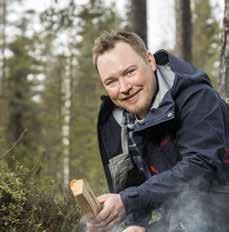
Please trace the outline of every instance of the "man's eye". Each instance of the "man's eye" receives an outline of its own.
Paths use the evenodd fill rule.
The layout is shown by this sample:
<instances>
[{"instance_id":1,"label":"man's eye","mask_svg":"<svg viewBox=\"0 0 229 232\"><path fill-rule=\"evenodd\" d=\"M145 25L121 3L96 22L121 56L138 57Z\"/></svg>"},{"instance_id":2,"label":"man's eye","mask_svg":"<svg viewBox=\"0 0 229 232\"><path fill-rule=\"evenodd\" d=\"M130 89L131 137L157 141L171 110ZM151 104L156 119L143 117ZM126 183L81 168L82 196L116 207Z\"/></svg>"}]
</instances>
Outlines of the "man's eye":
<instances>
[{"instance_id":1,"label":"man's eye","mask_svg":"<svg viewBox=\"0 0 229 232\"><path fill-rule=\"evenodd\" d=\"M113 86L118 82L115 80L111 80L107 82L104 84L107 86Z\"/></svg>"},{"instance_id":2,"label":"man's eye","mask_svg":"<svg viewBox=\"0 0 229 232\"><path fill-rule=\"evenodd\" d=\"M132 70L128 70L127 75L128 76L133 76L135 73L136 69L130 69Z\"/></svg>"}]
</instances>

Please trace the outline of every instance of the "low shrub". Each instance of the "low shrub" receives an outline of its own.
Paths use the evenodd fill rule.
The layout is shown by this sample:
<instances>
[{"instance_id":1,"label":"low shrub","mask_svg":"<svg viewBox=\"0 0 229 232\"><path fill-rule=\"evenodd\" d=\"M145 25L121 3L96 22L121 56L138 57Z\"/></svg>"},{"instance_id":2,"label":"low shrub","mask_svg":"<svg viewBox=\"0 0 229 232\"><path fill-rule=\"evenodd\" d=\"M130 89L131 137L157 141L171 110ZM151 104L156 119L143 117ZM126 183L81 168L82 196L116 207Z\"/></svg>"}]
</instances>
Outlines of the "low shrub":
<instances>
[{"instance_id":1,"label":"low shrub","mask_svg":"<svg viewBox=\"0 0 229 232\"><path fill-rule=\"evenodd\" d=\"M75 232L79 231L80 212L72 196L68 191L61 193L56 191L56 187L54 184L46 186L42 186L32 178L22 173L26 173L27 172L20 167L20 171L14 172L10 171L3 162L0 162L0 232L71 232Z\"/></svg>"},{"instance_id":2,"label":"low shrub","mask_svg":"<svg viewBox=\"0 0 229 232\"><path fill-rule=\"evenodd\" d=\"M0 164L0 231L14 230L20 223L20 218L23 213L26 200L26 192L23 184L23 180L20 178L14 173L9 171L8 169L2 161Z\"/></svg>"}]
</instances>

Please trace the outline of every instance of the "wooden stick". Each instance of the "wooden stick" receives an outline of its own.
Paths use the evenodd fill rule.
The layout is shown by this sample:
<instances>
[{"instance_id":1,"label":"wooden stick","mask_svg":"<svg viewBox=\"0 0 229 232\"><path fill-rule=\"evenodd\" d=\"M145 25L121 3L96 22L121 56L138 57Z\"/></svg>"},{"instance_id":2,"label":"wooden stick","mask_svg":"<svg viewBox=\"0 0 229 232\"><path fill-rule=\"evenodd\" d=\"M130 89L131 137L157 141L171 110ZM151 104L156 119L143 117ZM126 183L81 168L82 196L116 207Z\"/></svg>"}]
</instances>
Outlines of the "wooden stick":
<instances>
[{"instance_id":1,"label":"wooden stick","mask_svg":"<svg viewBox=\"0 0 229 232\"><path fill-rule=\"evenodd\" d=\"M100 204L96 198L96 197L86 180L81 179L77 180L75 179L70 182L70 187L73 194L78 204L82 210L86 217L96 216L99 212L102 209Z\"/></svg>"}]
</instances>

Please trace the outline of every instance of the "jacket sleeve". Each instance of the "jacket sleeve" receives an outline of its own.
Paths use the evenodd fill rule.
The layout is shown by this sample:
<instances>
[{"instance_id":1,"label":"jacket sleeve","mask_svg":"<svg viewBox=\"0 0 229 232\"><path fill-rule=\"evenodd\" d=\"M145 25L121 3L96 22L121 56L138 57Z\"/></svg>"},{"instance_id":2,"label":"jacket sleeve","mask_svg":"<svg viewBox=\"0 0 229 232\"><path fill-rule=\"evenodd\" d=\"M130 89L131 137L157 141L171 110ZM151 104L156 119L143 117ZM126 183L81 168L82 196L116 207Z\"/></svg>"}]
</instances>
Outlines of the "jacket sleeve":
<instances>
[{"instance_id":1,"label":"jacket sleeve","mask_svg":"<svg viewBox=\"0 0 229 232\"><path fill-rule=\"evenodd\" d=\"M120 193L127 213L134 212L142 209L153 208L157 205L162 203L171 197L176 196L190 186L197 186L204 189L208 188L212 180L217 177L221 170L225 147L229 147L229 138L228 134L229 128L229 116L226 104L222 100L216 92L209 87L203 86L194 92L187 89L178 97L176 103L178 107L178 113L176 116L179 124L176 134L177 145L182 158L173 168L159 174L155 175L139 186L128 188Z\"/></svg>"}]
</instances>

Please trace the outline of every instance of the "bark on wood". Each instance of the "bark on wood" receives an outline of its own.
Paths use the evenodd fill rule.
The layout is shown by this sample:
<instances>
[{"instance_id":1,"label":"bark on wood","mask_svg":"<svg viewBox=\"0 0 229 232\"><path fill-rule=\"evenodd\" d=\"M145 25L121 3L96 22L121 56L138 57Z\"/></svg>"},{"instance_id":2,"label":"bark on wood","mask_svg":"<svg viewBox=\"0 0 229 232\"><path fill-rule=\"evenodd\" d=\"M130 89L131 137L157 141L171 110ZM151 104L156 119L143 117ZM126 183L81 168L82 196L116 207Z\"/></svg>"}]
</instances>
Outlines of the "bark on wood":
<instances>
[{"instance_id":1,"label":"bark on wood","mask_svg":"<svg viewBox=\"0 0 229 232\"><path fill-rule=\"evenodd\" d=\"M146 0L131 0L131 10L130 15L131 25L131 29L141 37L144 41L147 46L147 7Z\"/></svg>"},{"instance_id":2,"label":"bark on wood","mask_svg":"<svg viewBox=\"0 0 229 232\"><path fill-rule=\"evenodd\" d=\"M184 59L189 62L192 62L192 20L190 4L190 0L177 0L175 1L176 11L176 46L175 51L176 49L176 54Z\"/></svg>"}]
</instances>

